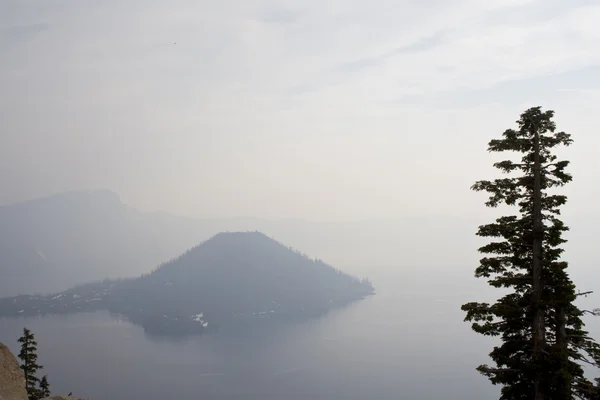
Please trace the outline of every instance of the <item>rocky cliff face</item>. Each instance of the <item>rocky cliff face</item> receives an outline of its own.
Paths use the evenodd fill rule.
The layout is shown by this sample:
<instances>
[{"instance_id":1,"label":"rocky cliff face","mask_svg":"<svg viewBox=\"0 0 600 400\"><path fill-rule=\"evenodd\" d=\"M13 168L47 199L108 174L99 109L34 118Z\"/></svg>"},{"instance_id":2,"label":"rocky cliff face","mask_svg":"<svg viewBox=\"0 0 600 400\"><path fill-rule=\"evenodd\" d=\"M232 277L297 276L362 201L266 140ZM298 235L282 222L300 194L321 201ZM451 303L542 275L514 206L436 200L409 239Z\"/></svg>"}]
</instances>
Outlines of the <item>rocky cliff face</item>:
<instances>
[{"instance_id":1,"label":"rocky cliff face","mask_svg":"<svg viewBox=\"0 0 600 400\"><path fill-rule=\"evenodd\" d=\"M0 400L27 400L27 394L25 388L25 380L22 371L19 367L17 360L7 347L0 343Z\"/></svg>"},{"instance_id":2,"label":"rocky cliff face","mask_svg":"<svg viewBox=\"0 0 600 400\"><path fill-rule=\"evenodd\" d=\"M27 393L25 387L25 381L22 370L20 369L18 361L6 346L0 343L0 400L28 400ZM54 396L43 400L79 400L71 397Z\"/></svg>"}]
</instances>

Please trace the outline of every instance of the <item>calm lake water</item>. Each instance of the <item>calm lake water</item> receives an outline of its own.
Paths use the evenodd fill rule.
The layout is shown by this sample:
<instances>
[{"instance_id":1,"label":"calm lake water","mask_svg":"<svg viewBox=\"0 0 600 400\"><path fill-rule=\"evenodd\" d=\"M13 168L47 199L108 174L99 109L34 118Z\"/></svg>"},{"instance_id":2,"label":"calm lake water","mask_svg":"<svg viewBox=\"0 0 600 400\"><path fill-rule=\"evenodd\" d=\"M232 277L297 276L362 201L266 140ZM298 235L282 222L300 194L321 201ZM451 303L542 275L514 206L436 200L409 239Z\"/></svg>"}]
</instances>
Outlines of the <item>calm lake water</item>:
<instances>
[{"instance_id":1,"label":"calm lake water","mask_svg":"<svg viewBox=\"0 0 600 400\"><path fill-rule=\"evenodd\" d=\"M452 275L437 277L434 283L424 274L416 272L412 274L372 276L378 294L341 310L335 311L320 319L278 328L265 332L242 332L227 334L213 334L180 340L147 336L141 327L115 319L105 312L20 319L0 319L0 340L16 351L19 346L16 341L25 325L34 332L39 344L39 360L44 366L54 392L64 394L69 392L95 400L168 399L192 400L201 399L301 399L322 400L329 399L474 399L481 400L498 398L498 390L473 369L484 361L494 342L471 332L459 307L466 300L481 300L471 287L453 282Z\"/></svg>"}]
</instances>

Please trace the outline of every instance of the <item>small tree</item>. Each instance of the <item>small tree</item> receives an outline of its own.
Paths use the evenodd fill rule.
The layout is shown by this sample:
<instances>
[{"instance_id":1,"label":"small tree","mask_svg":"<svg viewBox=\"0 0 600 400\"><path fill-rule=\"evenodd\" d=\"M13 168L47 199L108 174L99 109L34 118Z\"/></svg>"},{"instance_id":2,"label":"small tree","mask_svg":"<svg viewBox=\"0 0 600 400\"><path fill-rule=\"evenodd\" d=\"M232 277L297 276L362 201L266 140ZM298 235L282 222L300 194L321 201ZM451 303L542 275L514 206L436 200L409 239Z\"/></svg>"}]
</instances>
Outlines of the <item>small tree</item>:
<instances>
[{"instance_id":1,"label":"small tree","mask_svg":"<svg viewBox=\"0 0 600 400\"><path fill-rule=\"evenodd\" d=\"M47 377L48 376L44 375L41 380L39 385L39 389L41 398L50 397L51 393L50 390L50 386L48 382Z\"/></svg>"},{"instance_id":2,"label":"small tree","mask_svg":"<svg viewBox=\"0 0 600 400\"><path fill-rule=\"evenodd\" d=\"M37 343L34 336L29 329L24 328L23 332L23 336L18 339L18 342L21 343L21 350L18 356L22 361L22 365L19 367L23 370L26 383L26 390L30 400L36 400L40 398L40 391L37 386L40 382L36 375L37 371L43 368L41 365L37 364Z\"/></svg>"}]
</instances>

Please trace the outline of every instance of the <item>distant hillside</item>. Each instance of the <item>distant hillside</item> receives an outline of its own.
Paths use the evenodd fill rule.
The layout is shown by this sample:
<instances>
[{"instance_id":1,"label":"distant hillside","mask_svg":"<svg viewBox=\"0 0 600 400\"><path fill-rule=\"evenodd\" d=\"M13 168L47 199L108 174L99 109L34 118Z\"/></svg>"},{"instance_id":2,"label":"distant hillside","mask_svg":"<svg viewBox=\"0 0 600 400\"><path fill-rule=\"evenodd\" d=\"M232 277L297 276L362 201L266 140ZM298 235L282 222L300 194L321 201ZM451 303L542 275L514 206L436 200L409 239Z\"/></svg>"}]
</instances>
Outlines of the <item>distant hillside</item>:
<instances>
[{"instance_id":1,"label":"distant hillside","mask_svg":"<svg viewBox=\"0 0 600 400\"><path fill-rule=\"evenodd\" d=\"M65 289L72 285L102 278L137 275L173 257L214 232L203 231L203 225L187 219L161 214L145 214L121 203L117 194L107 191L71 192L18 204L0 207L0 296L37 292L50 292Z\"/></svg>"},{"instance_id":2,"label":"distant hillside","mask_svg":"<svg viewBox=\"0 0 600 400\"><path fill-rule=\"evenodd\" d=\"M376 272L386 268L401 272L414 268L465 265L465 273L469 273L479 257L475 249L481 244L474 234L478 224L486 219L467 220L463 218L416 217L345 222L314 222L295 220L267 220L255 218L199 219L175 216L164 212L144 213L122 203L117 194L109 191L82 191L65 193L12 205L0 206L0 297L28 293L46 293L59 292L75 285L107 278L134 277L150 270L219 232L228 231L261 231L286 243L291 243L311 254L317 254L335 265L343 265L345 270L358 274L368 274L377 280ZM597 232L599 224L592 220L582 229L575 223L571 224L573 235L583 235L583 240L571 240L567 246L578 247L582 262L589 258L592 247L586 245L585 234ZM443 252L432 253L431 248L443 248Z\"/></svg>"},{"instance_id":3,"label":"distant hillside","mask_svg":"<svg viewBox=\"0 0 600 400\"><path fill-rule=\"evenodd\" d=\"M357 279L334 268L319 260L314 260L277 242L258 232L221 233L148 274L138 278L85 285L51 296L22 296L0 300L0 316L34 315L106 309L126 316L153 331L202 330L210 325L219 326L230 323L303 318L319 315L374 293L370 281Z\"/></svg>"}]
</instances>

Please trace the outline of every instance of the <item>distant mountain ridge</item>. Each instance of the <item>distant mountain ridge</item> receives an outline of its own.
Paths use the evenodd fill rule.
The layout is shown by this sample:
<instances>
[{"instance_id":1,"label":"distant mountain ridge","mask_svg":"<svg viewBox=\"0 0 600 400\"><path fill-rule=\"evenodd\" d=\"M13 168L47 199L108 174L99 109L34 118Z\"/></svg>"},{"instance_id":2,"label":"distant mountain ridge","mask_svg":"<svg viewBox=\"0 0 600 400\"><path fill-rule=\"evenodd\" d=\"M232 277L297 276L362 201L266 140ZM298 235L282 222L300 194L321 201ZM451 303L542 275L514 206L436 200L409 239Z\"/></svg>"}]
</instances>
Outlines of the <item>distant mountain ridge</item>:
<instances>
[{"instance_id":1,"label":"distant mountain ridge","mask_svg":"<svg viewBox=\"0 0 600 400\"><path fill-rule=\"evenodd\" d=\"M129 206L122 204L117 194L109 191L85 191L81 192L69 192L49 197L0 207L0 277L0 296L29 292L49 292L64 289L75 284L108 277L129 276L146 271L161 262L171 258L205 237L207 233L199 227L183 218L167 217L158 214L142 213Z\"/></svg>"},{"instance_id":2,"label":"distant mountain ridge","mask_svg":"<svg viewBox=\"0 0 600 400\"><path fill-rule=\"evenodd\" d=\"M465 248L475 249L480 245L474 233L482 219L468 220L453 217L441 218L418 217L342 222L314 222L298 220L268 220L257 218L199 219L177 216L164 212L142 212L122 203L116 193L105 190L95 191L74 191L11 205L0 206L0 297L28 293L49 293L58 292L82 283L110 278L138 276L177 256L193 246L220 232L229 231L260 231L285 243L290 243L310 254L317 254L346 271L375 278L374 271L386 268L401 271L406 268L435 267L439 265L473 265L479 257L476 251L466 252ZM431 256L431 247L444 247L443 254ZM456 246L451 244L459 240L463 244ZM581 251L591 251L584 246Z\"/></svg>"},{"instance_id":3,"label":"distant mountain ridge","mask_svg":"<svg viewBox=\"0 0 600 400\"><path fill-rule=\"evenodd\" d=\"M88 284L49 296L20 296L0 300L0 316L24 316L99 310L105 309L125 316L153 332L176 333L200 332L209 327L269 320L301 319L320 315L375 293L369 280L352 277L319 260L310 258L258 232L227 232L218 234L151 272L137 278Z\"/></svg>"}]
</instances>

